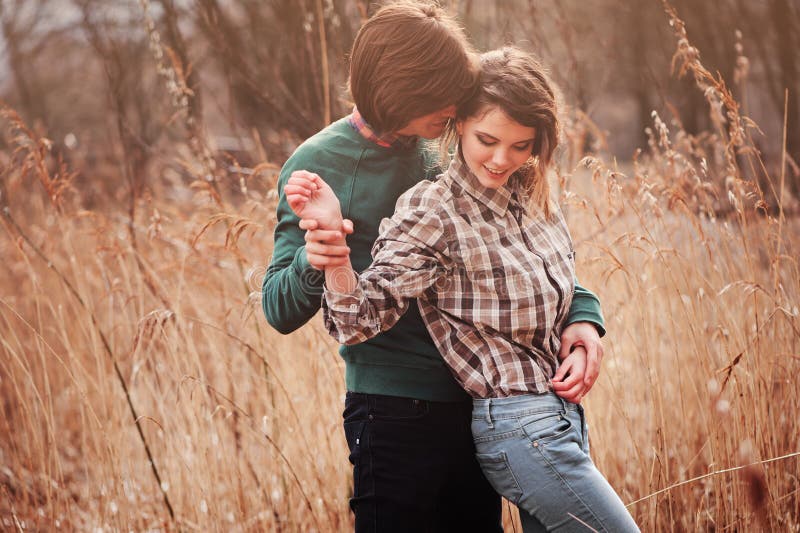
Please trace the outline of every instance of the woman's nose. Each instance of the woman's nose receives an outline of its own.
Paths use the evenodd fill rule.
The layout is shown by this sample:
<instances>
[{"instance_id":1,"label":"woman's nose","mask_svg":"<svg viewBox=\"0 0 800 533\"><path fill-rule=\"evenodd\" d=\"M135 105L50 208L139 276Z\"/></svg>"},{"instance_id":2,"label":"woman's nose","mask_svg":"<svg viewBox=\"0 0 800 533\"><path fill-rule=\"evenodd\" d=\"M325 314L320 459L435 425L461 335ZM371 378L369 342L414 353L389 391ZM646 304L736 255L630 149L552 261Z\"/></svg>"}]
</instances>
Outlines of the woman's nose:
<instances>
[{"instance_id":1,"label":"woman's nose","mask_svg":"<svg viewBox=\"0 0 800 533\"><path fill-rule=\"evenodd\" d=\"M495 165L501 166L506 164L508 160L508 152L503 149L496 149L493 154L492 161Z\"/></svg>"}]
</instances>

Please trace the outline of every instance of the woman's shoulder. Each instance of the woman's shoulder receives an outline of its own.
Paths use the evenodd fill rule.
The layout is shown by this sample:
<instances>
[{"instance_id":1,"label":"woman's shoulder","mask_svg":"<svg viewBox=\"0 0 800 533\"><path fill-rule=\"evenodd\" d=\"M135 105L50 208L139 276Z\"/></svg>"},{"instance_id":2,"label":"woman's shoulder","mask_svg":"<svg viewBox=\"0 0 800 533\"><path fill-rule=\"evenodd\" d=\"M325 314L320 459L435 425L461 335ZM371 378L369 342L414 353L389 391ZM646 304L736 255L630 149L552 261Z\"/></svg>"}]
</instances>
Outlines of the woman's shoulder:
<instances>
[{"instance_id":1,"label":"woman's shoulder","mask_svg":"<svg viewBox=\"0 0 800 533\"><path fill-rule=\"evenodd\" d=\"M396 206L396 210L415 211L419 210L429 212L438 212L445 206L452 196L451 190L443 182L441 175L433 179L427 179L421 181L401 195L398 200Z\"/></svg>"},{"instance_id":2,"label":"woman's shoulder","mask_svg":"<svg viewBox=\"0 0 800 533\"><path fill-rule=\"evenodd\" d=\"M386 246L389 242L411 244L422 249L426 249L442 256L447 256L448 242L447 237L448 199L452 196L449 189L437 181L424 180L416 184L399 197L392 217L383 219L380 228L380 237L376 243L379 248Z\"/></svg>"},{"instance_id":3,"label":"woman's shoulder","mask_svg":"<svg viewBox=\"0 0 800 533\"><path fill-rule=\"evenodd\" d=\"M383 220L380 227L381 235L390 235L401 240L411 239L424 242L428 245L437 248L443 246L443 242L438 242L446 232L448 200L451 196L450 190L438 181L425 180L416 184L398 198L392 217Z\"/></svg>"}]
</instances>

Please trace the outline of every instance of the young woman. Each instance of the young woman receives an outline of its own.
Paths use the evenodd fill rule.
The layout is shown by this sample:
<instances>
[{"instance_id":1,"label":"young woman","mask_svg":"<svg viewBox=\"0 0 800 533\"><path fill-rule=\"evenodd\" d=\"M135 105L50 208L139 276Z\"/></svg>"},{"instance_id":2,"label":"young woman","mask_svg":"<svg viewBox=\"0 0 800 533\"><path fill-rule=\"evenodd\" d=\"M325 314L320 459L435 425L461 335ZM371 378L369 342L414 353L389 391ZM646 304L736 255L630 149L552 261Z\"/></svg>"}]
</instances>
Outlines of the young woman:
<instances>
[{"instance_id":1,"label":"young woman","mask_svg":"<svg viewBox=\"0 0 800 533\"><path fill-rule=\"evenodd\" d=\"M582 408L553 394L551 384L559 366L560 334L570 309L574 288L574 255L570 236L560 211L551 203L545 173L558 142L555 96L540 66L530 55L513 48L505 48L482 55L479 89L458 111L454 126L458 144L448 170L436 180L420 182L399 198L393 217L382 222L371 266L358 276L349 265L325 269L324 317L329 331L340 343L351 344L365 341L392 327L404 314L415 297L428 330L458 383L473 397L472 430L478 460L486 477L499 493L520 507L524 531L585 531L587 525L598 531L639 531L623 503L589 458L586 425ZM302 172L289 179L284 189L289 206L303 219L315 218L326 227L340 227L342 217L338 198L320 177ZM561 375L584 360L580 347L561 362Z\"/></svg>"}]
</instances>

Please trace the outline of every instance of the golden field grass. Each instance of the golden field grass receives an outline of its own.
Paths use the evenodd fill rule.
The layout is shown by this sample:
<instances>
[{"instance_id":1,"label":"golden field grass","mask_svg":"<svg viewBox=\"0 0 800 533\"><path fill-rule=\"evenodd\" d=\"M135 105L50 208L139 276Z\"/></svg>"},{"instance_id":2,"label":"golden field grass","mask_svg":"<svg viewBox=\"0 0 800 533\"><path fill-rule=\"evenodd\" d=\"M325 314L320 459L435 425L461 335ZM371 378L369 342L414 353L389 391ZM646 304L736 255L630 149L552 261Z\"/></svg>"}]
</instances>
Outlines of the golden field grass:
<instances>
[{"instance_id":1,"label":"golden field grass","mask_svg":"<svg viewBox=\"0 0 800 533\"><path fill-rule=\"evenodd\" d=\"M348 531L352 525L346 501L352 486L340 418L344 395L343 364L317 319L289 337L270 330L260 310L260 282L270 254L274 218L276 165L261 165L245 180L207 181L203 150L189 142L172 150L183 158L185 174L175 172L171 155L164 155L147 196L135 197L135 220L129 219L125 196L109 196L90 210L79 201L82 188L100 187L89 178L70 184L70 166L60 168L42 138L5 110L10 150L0 153L0 181L2 275L0 285L0 522L6 530ZM576 243L579 281L600 296L608 328L601 378L586 400L593 456L644 531L800 531L800 228L796 201L783 192L791 167L758 183L746 177L761 168L747 127L725 87L703 70L688 44L676 57L678 66L694 77L719 119L719 131L693 137L655 115L650 148L622 167L582 154L584 123L570 122L561 169L561 200ZM506 510L507 531L518 530L512 512Z\"/></svg>"},{"instance_id":2,"label":"golden field grass","mask_svg":"<svg viewBox=\"0 0 800 533\"><path fill-rule=\"evenodd\" d=\"M35 529L135 529L338 531L348 530L349 466L340 421L344 367L317 320L291 336L282 336L269 329L260 313L259 284L271 245L271 177L251 186L251 199L229 210L262 224L245 228L234 252L224 220L195 239L219 208L197 196L192 209L152 200L161 217L160 228L138 226L138 253L133 250L124 218L86 211L59 214L35 188L36 182L6 182L11 218L4 217L0 389L3 404L0 484L3 527ZM609 330L601 379L587 399L593 456L645 531L735 530L793 531L800 525L799 457L781 457L800 451L798 402L800 360L798 312L798 220L740 214L714 220L678 208L670 212L654 184L600 170L594 181L586 171L572 175L566 208L578 250L580 280L600 294ZM156 481L135 423L139 423L161 481Z\"/></svg>"}]
</instances>

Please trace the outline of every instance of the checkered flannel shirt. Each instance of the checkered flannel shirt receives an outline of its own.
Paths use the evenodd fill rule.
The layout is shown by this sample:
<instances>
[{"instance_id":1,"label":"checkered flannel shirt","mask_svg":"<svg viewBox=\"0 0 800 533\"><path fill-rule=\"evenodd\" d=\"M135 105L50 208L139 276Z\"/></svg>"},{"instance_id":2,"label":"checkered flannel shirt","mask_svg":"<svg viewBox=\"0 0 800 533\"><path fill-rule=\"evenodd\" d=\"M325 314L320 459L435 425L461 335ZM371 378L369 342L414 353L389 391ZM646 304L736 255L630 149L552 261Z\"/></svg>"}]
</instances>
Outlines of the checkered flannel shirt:
<instances>
[{"instance_id":1,"label":"checkered flannel shirt","mask_svg":"<svg viewBox=\"0 0 800 533\"><path fill-rule=\"evenodd\" d=\"M530 213L524 206L525 198L514 177L504 187L494 190L483 187L461 159L454 159L447 171L435 181L423 181L399 197L393 217L381 222L380 235L372 250L373 264L360 274L357 288L348 295L325 290L323 306L326 328L342 344L356 344L391 328L415 299L434 342L459 383L472 397L487 398L546 392L557 367L561 330L571 305L574 288L574 254L568 230L560 210L550 221Z\"/></svg>"}]
</instances>

